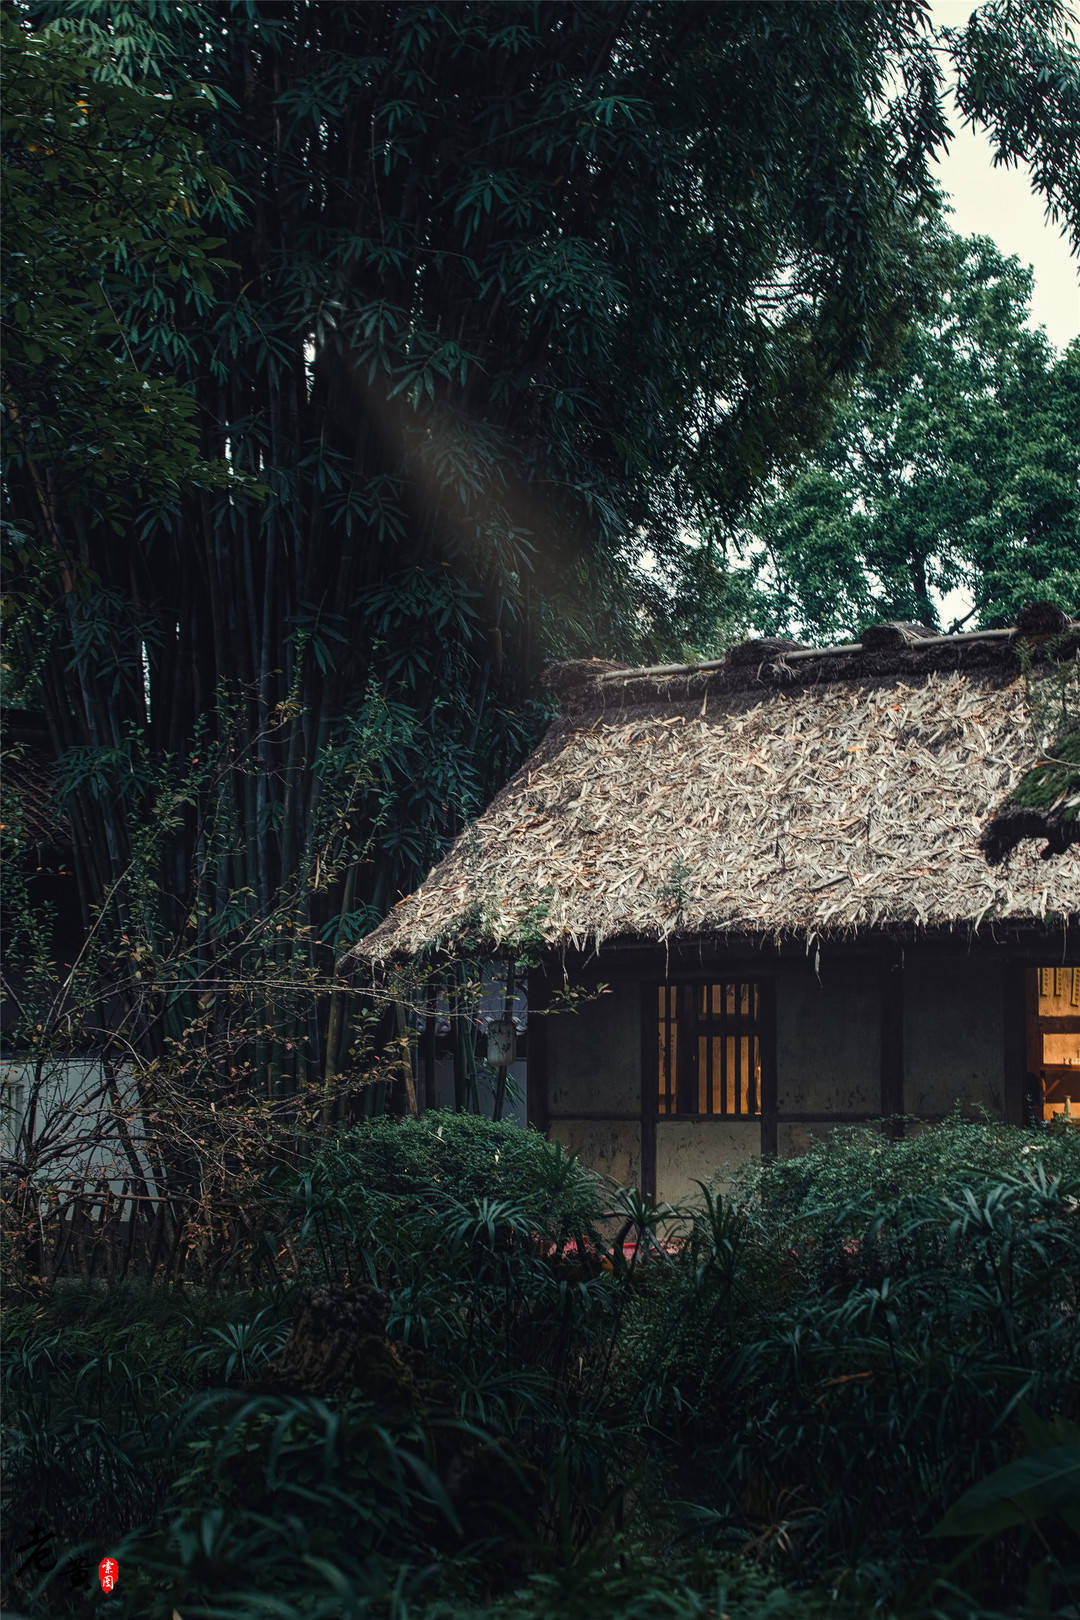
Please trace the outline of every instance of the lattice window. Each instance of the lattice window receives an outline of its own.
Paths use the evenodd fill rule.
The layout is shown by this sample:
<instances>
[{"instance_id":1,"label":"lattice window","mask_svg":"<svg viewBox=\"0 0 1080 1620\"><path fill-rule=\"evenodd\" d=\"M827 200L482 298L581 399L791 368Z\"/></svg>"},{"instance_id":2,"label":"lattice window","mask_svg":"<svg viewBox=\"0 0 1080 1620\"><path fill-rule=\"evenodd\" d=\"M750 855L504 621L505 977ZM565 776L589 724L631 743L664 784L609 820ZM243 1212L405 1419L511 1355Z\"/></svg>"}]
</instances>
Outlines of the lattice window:
<instances>
[{"instance_id":1,"label":"lattice window","mask_svg":"<svg viewBox=\"0 0 1080 1620\"><path fill-rule=\"evenodd\" d=\"M751 982L725 981L658 986L658 1112L660 1116L747 1118L761 1115L762 1088L759 985Z\"/></svg>"},{"instance_id":2,"label":"lattice window","mask_svg":"<svg viewBox=\"0 0 1080 1620\"><path fill-rule=\"evenodd\" d=\"M1064 1114L1080 1120L1080 966L1042 966L1029 972L1027 1033L1028 1067L1026 1114L1029 1119L1047 1119Z\"/></svg>"}]
</instances>

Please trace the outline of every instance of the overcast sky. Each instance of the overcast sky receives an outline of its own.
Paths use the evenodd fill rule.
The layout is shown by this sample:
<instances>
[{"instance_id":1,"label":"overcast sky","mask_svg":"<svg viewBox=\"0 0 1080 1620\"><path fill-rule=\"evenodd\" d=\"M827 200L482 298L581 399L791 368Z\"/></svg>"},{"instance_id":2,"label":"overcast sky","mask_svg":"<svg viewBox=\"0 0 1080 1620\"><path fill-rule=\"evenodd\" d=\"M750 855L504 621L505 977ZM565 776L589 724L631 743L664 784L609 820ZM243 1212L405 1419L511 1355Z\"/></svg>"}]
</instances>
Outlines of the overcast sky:
<instances>
[{"instance_id":1,"label":"overcast sky","mask_svg":"<svg viewBox=\"0 0 1080 1620\"><path fill-rule=\"evenodd\" d=\"M1034 266L1035 284L1032 305L1032 323L1043 327L1059 350L1080 333L1080 260L1070 256L1068 245L1056 226L1046 220L1044 203L1032 192L1026 168L993 167L992 148L986 134L963 127L954 104L951 119L955 133L948 155L940 165L940 178L953 203L952 227L963 235L977 234L991 236L1003 252ZM972 0L936 0L932 8L935 21L952 27L962 27L973 9Z\"/></svg>"}]
</instances>

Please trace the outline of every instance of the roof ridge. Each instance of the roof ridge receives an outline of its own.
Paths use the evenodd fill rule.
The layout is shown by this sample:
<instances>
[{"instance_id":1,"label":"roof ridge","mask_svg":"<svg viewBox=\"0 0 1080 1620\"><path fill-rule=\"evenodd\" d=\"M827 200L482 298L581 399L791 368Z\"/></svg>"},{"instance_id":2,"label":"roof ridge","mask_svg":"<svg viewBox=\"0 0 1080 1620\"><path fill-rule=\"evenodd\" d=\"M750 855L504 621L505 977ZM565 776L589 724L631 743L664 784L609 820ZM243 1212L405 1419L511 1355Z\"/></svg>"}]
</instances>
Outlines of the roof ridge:
<instances>
[{"instance_id":1,"label":"roof ridge","mask_svg":"<svg viewBox=\"0 0 1080 1620\"><path fill-rule=\"evenodd\" d=\"M1034 663L1073 660L1080 652L1080 621L1051 602L1038 602L1021 609L1013 626L943 634L921 624L895 620L866 626L859 640L812 648L786 637L760 637L735 644L723 657L692 663L637 666L595 658L570 660L553 665L543 673L545 684L558 698L564 719L611 707L649 707L716 693L906 676L922 680L934 671L996 668L1010 679L1022 674L1027 648Z\"/></svg>"},{"instance_id":2,"label":"roof ridge","mask_svg":"<svg viewBox=\"0 0 1080 1620\"><path fill-rule=\"evenodd\" d=\"M594 677L600 683L607 684L636 677L691 674L732 667L732 654L751 650L760 645L770 644L770 651L781 638L762 638L760 643L754 640L736 644L722 658L681 665L662 665L635 667L602 673ZM911 638L904 643L905 649L1009 639L1018 635L1014 626L1008 628ZM819 647L807 647L794 642L789 643L791 650L777 651L786 663L840 655L853 655L867 651L866 646L862 640Z\"/></svg>"},{"instance_id":3,"label":"roof ridge","mask_svg":"<svg viewBox=\"0 0 1080 1620\"><path fill-rule=\"evenodd\" d=\"M687 663L605 669L591 677L599 684L607 685L638 678L705 673L751 662L755 649L789 663L887 650L908 651L991 642L1011 643L1033 634L1061 634L1080 630L1080 621L1060 611L1060 621L1048 629L1027 628L1018 616L1018 623L1007 627L950 633L936 633L898 621L884 621L865 627L859 640L812 648L790 638L772 637L753 638L734 645L720 658ZM1040 609L1050 604L1033 604Z\"/></svg>"}]
</instances>

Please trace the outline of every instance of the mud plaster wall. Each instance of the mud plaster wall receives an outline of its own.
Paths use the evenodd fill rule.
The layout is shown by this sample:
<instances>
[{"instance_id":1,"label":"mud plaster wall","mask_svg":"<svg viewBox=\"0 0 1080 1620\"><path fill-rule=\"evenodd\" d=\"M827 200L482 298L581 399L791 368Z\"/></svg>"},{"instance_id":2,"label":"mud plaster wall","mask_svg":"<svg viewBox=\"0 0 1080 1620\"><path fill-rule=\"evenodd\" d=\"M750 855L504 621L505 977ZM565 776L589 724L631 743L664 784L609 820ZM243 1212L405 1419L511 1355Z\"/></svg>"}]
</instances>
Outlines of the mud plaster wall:
<instances>
[{"instance_id":1,"label":"mud plaster wall","mask_svg":"<svg viewBox=\"0 0 1080 1620\"><path fill-rule=\"evenodd\" d=\"M1003 1013L1005 996L1004 963L974 959L927 958L908 951L904 972L904 1108L917 1115L946 1114L957 1100L966 1105L981 1104L1000 1118L1004 1112L1004 1050Z\"/></svg>"},{"instance_id":2,"label":"mud plaster wall","mask_svg":"<svg viewBox=\"0 0 1080 1620\"><path fill-rule=\"evenodd\" d=\"M641 1186L641 1140L640 1125L636 1122L619 1122L554 1119L549 1124L548 1137L570 1152L575 1152L585 1166L629 1186Z\"/></svg>"},{"instance_id":3,"label":"mud plaster wall","mask_svg":"<svg viewBox=\"0 0 1080 1620\"><path fill-rule=\"evenodd\" d=\"M845 1128L841 1122L822 1121L817 1123L797 1122L780 1122L777 1127L777 1151L779 1156L793 1156L808 1152L816 1143L827 1141L835 1130ZM858 1126L846 1126L848 1130L879 1129L875 1122L859 1122Z\"/></svg>"},{"instance_id":4,"label":"mud plaster wall","mask_svg":"<svg viewBox=\"0 0 1080 1620\"><path fill-rule=\"evenodd\" d=\"M660 1120L657 1124L657 1167L656 1188L658 1201L672 1203L700 1202L703 1196L695 1181L711 1182L717 1172L744 1163L758 1155L761 1149L761 1124L757 1119L742 1121L700 1120ZM720 1180L725 1184L729 1178L722 1174Z\"/></svg>"},{"instance_id":5,"label":"mud plaster wall","mask_svg":"<svg viewBox=\"0 0 1080 1620\"><path fill-rule=\"evenodd\" d=\"M823 952L819 979L808 965L805 970L793 967L780 975L777 985L777 1105L779 1112L844 1114L876 1112L880 1109L881 1037L880 969L875 961L831 961ZM800 1151L779 1141L778 1151Z\"/></svg>"},{"instance_id":6,"label":"mud plaster wall","mask_svg":"<svg viewBox=\"0 0 1080 1620\"><path fill-rule=\"evenodd\" d=\"M641 1078L640 992L636 983L623 982L573 1012L546 1014L547 1107L550 1139L577 1153L584 1164L627 1185L641 1185ZM622 1119L583 1119L581 1114L625 1115Z\"/></svg>"},{"instance_id":7,"label":"mud plaster wall","mask_svg":"<svg viewBox=\"0 0 1080 1620\"><path fill-rule=\"evenodd\" d=\"M849 1115L877 1115L881 1106L882 974L875 958L833 960L823 951L819 980L809 965L790 964L779 973L776 990L777 1146L781 1155L799 1153ZM641 998L638 984L624 981L576 1011L550 1015L547 1021L547 1094L550 1137L578 1153L584 1163L627 1184L641 1185ZM1003 964L973 959L923 956L909 949L903 975L903 1108L912 1114L945 1115L957 1099L970 1106L979 1102L1000 1117L1004 1099ZM740 1163L760 1152L760 1122L657 1120L657 1196L665 1202L681 1202L701 1196L694 1180L710 1180L724 1163ZM784 1113L834 1115L834 1121L784 1121ZM625 1117L587 1120L587 1114Z\"/></svg>"},{"instance_id":8,"label":"mud plaster wall","mask_svg":"<svg viewBox=\"0 0 1080 1620\"><path fill-rule=\"evenodd\" d=\"M546 1014L548 1112L551 1119L592 1112L627 1115L640 1120L641 1080L640 994L636 983L623 982L573 1012Z\"/></svg>"}]
</instances>

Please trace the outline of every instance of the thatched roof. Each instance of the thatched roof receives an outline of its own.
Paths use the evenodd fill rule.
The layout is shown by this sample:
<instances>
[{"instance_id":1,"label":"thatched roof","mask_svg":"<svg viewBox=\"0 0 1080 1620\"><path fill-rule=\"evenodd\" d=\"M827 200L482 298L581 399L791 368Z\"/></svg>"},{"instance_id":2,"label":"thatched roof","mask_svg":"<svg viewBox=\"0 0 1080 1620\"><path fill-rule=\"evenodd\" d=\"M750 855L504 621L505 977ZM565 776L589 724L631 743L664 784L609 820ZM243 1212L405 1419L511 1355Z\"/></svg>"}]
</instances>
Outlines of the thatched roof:
<instances>
[{"instance_id":1,"label":"thatched roof","mask_svg":"<svg viewBox=\"0 0 1080 1620\"><path fill-rule=\"evenodd\" d=\"M848 936L864 931L975 930L992 924L1025 925L1060 914L1080 918L1080 849L1049 865L1022 851L1003 869L989 869L977 842L991 809L1015 790L1043 739L1033 737L1028 685L1051 660L1076 682L1080 623L1065 619L1065 634L1024 637L1014 629L941 638L917 626L878 626L858 642L816 651L778 642L748 643L709 665L638 670L586 660L548 672L562 710L540 747L430 874L350 956L375 960L458 946L513 950L522 942L585 949L607 940L658 940L689 936Z\"/></svg>"}]
</instances>

